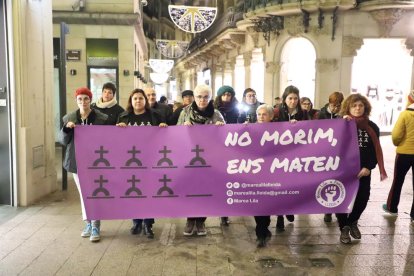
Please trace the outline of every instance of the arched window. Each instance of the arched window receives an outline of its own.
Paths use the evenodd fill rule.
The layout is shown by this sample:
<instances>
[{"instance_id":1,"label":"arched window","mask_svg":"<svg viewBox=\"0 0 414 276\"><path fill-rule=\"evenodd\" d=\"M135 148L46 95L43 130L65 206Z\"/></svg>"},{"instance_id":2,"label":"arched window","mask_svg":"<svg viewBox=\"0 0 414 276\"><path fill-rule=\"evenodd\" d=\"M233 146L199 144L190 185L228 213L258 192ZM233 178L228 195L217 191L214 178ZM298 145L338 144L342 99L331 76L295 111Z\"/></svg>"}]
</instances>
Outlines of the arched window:
<instances>
[{"instance_id":1,"label":"arched window","mask_svg":"<svg viewBox=\"0 0 414 276\"><path fill-rule=\"evenodd\" d=\"M264 57L261 48L257 48L252 51L252 56L250 68L250 81L251 85L250 87L254 89L256 91L257 99L258 101L263 102L264 100L264 73L265 75L264 66Z\"/></svg>"},{"instance_id":2,"label":"arched window","mask_svg":"<svg viewBox=\"0 0 414 276\"><path fill-rule=\"evenodd\" d=\"M352 74L351 87L353 93L359 93L367 97L370 101L372 108L371 118L380 128L382 132L390 132L400 112L405 109L408 92L410 91L413 59L405 45L405 39L364 39L363 45L354 58L352 69Z\"/></svg>"},{"instance_id":3,"label":"arched window","mask_svg":"<svg viewBox=\"0 0 414 276\"><path fill-rule=\"evenodd\" d=\"M315 98L315 67L316 55L315 48L309 40L305 38L292 38L287 41L282 50L281 58L282 66L280 72L280 96L282 95L285 88L290 85L294 85L299 89L301 97L307 97L311 99L314 104Z\"/></svg>"},{"instance_id":4,"label":"arched window","mask_svg":"<svg viewBox=\"0 0 414 276\"><path fill-rule=\"evenodd\" d=\"M241 101L243 97L243 92L246 87L245 86L245 74L244 59L243 55L239 55L238 57L237 55L234 71L235 78L234 87L236 93L236 97L238 101Z\"/></svg>"}]
</instances>

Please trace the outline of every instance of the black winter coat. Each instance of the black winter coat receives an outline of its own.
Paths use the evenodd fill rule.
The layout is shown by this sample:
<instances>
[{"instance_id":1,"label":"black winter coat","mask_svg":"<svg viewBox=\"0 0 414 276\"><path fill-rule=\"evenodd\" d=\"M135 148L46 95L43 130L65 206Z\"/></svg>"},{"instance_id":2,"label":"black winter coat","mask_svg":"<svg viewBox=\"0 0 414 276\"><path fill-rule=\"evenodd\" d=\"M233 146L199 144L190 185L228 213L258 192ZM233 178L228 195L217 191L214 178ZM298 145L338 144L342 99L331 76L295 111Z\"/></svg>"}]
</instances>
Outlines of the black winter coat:
<instances>
[{"instance_id":1,"label":"black winter coat","mask_svg":"<svg viewBox=\"0 0 414 276\"><path fill-rule=\"evenodd\" d=\"M303 110L299 108L297 113L293 115L289 115L288 111L285 105L280 105L279 108L275 109L275 112L274 121L278 121L280 122L294 120L300 121L305 120L310 120L309 116L307 112L308 111Z\"/></svg>"},{"instance_id":2,"label":"black winter coat","mask_svg":"<svg viewBox=\"0 0 414 276\"><path fill-rule=\"evenodd\" d=\"M150 122L152 126L157 126L162 123L165 123L165 118L160 114L152 109L145 112L149 112ZM123 111L125 112L121 113L118 119L118 123L125 123L126 125L130 124L132 125L136 122L131 122L129 121L129 117L130 113L127 111Z\"/></svg>"},{"instance_id":3,"label":"black winter coat","mask_svg":"<svg viewBox=\"0 0 414 276\"><path fill-rule=\"evenodd\" d=\"M318 115L318 119L334 119L341 118L338 113L333 114L328 111L328 104L321 108L321 109Z\"/></svg>"},{"instance_id":4,"label":"black winter coat","mask_svg":"<svg viewBox=\"0 0 414 276\"><path fill-rule=\"evenodd\" d=\"M372 140L368 134L367 131L361 129L357 129L358 133L358 142L360 154L360 162L361 168L366 168L370 170L374 169L376 167L377 163L375 148L375 147ZM369 120L369 125L375 132L377 136L378 138L380 134L380 132L379 127L373 122Z\"/></svg>"},{"instance_id":5,"label":"black winter coat","mask_svg":"<svg viewBox=\"0 0 414 276\"><path fill-rule=\"evenodd\" d=\"M107 115L108 115L108 119L107 124L110 125L115 125L117 122L119 116L124 110L121 106L117 104L109 108L101 108L96 105L96 103L93 103L91 106L92 109L98 110L103 113Z\"/></svg>"},{"instance_id":6,"label":"black winter coat","mask_svg":"<svg viewBox=\"0 0 414 276\"><path fill-rule=\"evenodd\" d=\"M237 107L237 102L231 102L231 107L230 105L227 109L225 106L220 106L216 108L219 110L223 117L227 125L228 124L234 124L238 123L239 113L239 111Z\"/></svg>"},{"instance_id":7,"label":"black winter coat","mask_svg":"<svg viewBox=\"0 0 414 276\"><path fill-rule=\"evenodd\" d=\"M256 102L256 103L252 105L248 105L244 102L242 103L243 107L247 107L249 109L246 111L240 111L240 113L238 119L238 123L243 123L247 121L250 123L256 123L257 121L257 116L256 111L259 106L263 104L264 103L259 102Z\"/></svg>"}]
</instances>

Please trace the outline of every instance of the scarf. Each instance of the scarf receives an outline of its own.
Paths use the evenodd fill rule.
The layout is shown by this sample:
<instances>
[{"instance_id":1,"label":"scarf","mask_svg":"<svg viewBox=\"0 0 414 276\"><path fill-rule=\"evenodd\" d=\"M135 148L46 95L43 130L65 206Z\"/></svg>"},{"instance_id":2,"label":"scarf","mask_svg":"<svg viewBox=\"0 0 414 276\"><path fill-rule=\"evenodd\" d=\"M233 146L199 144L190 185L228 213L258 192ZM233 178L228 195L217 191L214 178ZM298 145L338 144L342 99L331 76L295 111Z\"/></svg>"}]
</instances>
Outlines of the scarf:
<instances>
[{"instance_id":1,"label":"scarf","mask_svg":"<svg viewBox=\"0 0 414 276\"><path fill-rule=\"evenodd\" d=\"M218 110L222 113L229 113L231 112L236 108L238 107L236 106L237 102L233 101L235 102L231 101L233 102L223 102L222 105L217 107Z\"/></svg>"},{"instance_id":2,"label":"scarf","mask_svg":"<svg viewBox=\"0 0 414 276\"><path fill-rule=\"evenodd\" d=\"M190 119L190 120L192 124L205 124L207 120L209 120L214 114L214 108L213 103L211 100L208 105L204 111L199 110L194 100L189 109Z\"/></svg>"},{"instance_id":3,"label":"scarf","mask_svg":"<svg viewBox=\"0 0 414 276\"><path fill-rule=\"evenodd\" d=\"M356 122L358 128L367 131L368 134L373 142L375 149L376 157L378 164L380 172L380 181L384 180L388 177L384 166L383 154L381 146L378 138L375 132L369 125L369 121L368 117L364 116L357 117L351 116Z\"/></svg>"},{"instance_id":4,"label":"scarf","mask_svg":"<svg viewBox=\"0 0 414 276\"><path fill-rule=\"evenodd\" d=\"M116 105L117 103L117 99L116 101L115 96L111 101L107 102L103 102L102 97L101 97L97 100L96 105L99 108L110 108Z\"/></svg>"}]
</instances>

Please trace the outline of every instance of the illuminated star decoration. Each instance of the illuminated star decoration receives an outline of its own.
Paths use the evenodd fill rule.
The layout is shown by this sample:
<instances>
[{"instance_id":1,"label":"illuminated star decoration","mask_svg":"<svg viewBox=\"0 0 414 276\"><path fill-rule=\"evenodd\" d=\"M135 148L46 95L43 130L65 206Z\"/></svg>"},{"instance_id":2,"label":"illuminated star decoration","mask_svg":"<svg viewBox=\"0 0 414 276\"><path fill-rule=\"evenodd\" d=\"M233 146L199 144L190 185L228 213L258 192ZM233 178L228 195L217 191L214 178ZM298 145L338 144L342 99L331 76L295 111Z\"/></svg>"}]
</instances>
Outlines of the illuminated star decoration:
<instances>
[{"instance_id":1,"label":"illuminated star decoration","mask_svg":"<svg viewBox=\"0 0 414 276\"><path fill-rule=\"evenodd\" d=\"M157 39L156 42L156 46L163 56L170 58L177 58L181 57L186 54L189 44L189 42L185 41L169 40L165 40Z\"/></svg>"},{"instance_id":2,"label":"illuminated star decoration","mask_svg":"<svg viewBox=\"0 0 414 276\"><path fill-rule=\"evenodd\" d=\"M153 71L157 73L167 73L172 69L174 64L174 60L169 60L153 59L149 59L149 64Z\"/></svg>"},{"instance_id":3,"label":"illuminated star decoration","mask_svg":"<svg viewBox=\"0 0 414 276\"><path fill-rule=\"evenodd\" d=\"M214 21L216 17L217 13L217 8L213 7L201 7L187 6L169 5L168 7L170 16L175 25L182 30L186 32L194 33L198 33L203 31L210 27Z\"/></svg>"}]
</instances>

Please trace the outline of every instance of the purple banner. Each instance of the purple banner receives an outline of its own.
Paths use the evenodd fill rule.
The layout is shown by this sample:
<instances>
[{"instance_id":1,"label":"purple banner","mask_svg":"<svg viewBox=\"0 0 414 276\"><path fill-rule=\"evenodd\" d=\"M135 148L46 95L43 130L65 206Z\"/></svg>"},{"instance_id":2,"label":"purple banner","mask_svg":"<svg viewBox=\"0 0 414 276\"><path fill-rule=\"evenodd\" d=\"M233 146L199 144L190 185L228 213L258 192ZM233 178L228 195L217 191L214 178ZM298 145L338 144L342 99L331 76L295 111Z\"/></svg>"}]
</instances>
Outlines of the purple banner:
<instances>
[{"instance_id":1,"label":"purple banner","mask_svg":"<svg viewBox=\"0 0 414 276\"><path fill-rule=\"evenodd\" d=\"M132 126L124 128L112 126L77 126L75 132L76 157L83 198L88 219L116 219L172 217L227 216L334 213L351 211L358 187L357 173L360 169L356 127L354 122L343 120L320 120L303 122L215 126L216 125L172 126L165 128L146 126Z\"/></svg>"}]
</instances>

